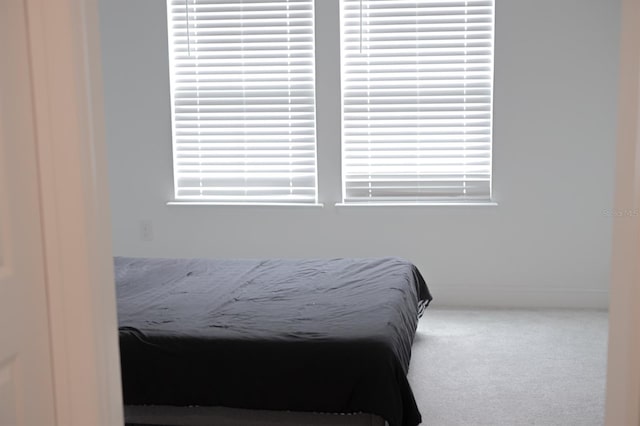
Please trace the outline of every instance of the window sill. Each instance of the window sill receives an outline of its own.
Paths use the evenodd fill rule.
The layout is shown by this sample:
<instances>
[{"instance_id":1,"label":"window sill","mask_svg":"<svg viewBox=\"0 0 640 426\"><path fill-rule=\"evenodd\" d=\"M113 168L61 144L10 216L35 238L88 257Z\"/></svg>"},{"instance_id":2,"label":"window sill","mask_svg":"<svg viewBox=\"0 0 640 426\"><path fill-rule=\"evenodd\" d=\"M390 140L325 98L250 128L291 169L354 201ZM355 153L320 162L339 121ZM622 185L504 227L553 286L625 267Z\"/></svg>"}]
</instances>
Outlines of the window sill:
<instances>
[{"instance_id":1,"label":"window sill","mask_svg":"<svg viewBox=\"0 0 640 426\"><path fill-rule=\"evenodd\" d=\"M292 207L315 208L323 208L325 204L319 203L310 204L312 203L243 203L217 202L195 201L170 201L166 203L169 206L211 206L234 207L242 206L249 207Z\"/></svg>"},{"instance_id":2,"label":"window sill","mask_svg":"<svg viewBox=\"0 0 640 426\"><path fill-rule=\"evenodd\" d=\"M452 201L433 202L372 202L368 203L364 202L355 203L343 202L334 204L337 207L412 207L489 207L498 206L498 202L492 201L464 202Z\"/></svg>"},{"instance_id":3,"label":"window sill","mask_svg":"<svg viewBox=\"0 0 640 426\"><path fill-rule=\"evenodd\" d=\"M373 202L368 203L362 202L356 203L342 202L333 204L337 207L345 207L350 208L355 207L359 208L364 207L491 207L498 206L498 202L492 201L468 202L443 201L441 202ZM324 208L324 203L316 203L312 204L308 203L231 203L217 202L195 201L170 201L166 203L169 206L208 206L231 207L291 207L314 208Z\"/></svg>"}]
</instances>

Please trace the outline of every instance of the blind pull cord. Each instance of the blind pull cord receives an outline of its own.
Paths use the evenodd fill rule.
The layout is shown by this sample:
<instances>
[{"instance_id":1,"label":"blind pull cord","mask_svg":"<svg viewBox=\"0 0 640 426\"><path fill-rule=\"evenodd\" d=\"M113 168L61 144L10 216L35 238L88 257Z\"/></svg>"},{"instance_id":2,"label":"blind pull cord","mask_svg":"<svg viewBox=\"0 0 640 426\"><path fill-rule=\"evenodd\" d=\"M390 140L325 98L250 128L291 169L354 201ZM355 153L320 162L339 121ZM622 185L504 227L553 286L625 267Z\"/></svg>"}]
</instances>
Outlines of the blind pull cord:
<instances>
[{"instance_id":1,"label":"blind pull cord","mask_svg":"<svg viewBox=\"0 0 640 426\"><path fill-rule=\"evenodd\" d=\"M190 43L190 28L189 15L188 0L185 0L186 19L187 29L187 36L188 52L188 56L191 56Z\"/></svg>"},{"instance_id":2,"label":"blind pull cord","mask_svg":"<svg viewBox=\"0 0 640 426\"><path fill-rule=\"evenodd\" d=\"M360 0L360 54L362 54L363 38L363 0Z\"/></svg>"}]
</instances>

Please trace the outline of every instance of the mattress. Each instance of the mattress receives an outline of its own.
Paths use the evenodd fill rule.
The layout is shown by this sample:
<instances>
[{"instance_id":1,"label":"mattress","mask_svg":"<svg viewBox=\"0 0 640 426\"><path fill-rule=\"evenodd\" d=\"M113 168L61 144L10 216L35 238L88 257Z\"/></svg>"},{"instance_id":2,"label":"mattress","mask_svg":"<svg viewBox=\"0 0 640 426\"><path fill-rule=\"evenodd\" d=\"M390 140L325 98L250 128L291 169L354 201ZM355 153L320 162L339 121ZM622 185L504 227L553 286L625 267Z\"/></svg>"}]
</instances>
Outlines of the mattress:
<instances>
[{"instance_id":1,"label":"mattress","mask_svg":"<svg viewBox=\"0 0 640 426\"><path fill-rule=\"evenodd\" d=\"M406 376L411 354L411 346L421 308L432 299L419 270L408 261L397 258L364 259L256 260L152 259L115 258L120 346L124 403L130 405L216 406L250 409L337 413L371 413L382 417L392 426L413 426L420 423L421 417Z\"/></svg>"}]
</instances>

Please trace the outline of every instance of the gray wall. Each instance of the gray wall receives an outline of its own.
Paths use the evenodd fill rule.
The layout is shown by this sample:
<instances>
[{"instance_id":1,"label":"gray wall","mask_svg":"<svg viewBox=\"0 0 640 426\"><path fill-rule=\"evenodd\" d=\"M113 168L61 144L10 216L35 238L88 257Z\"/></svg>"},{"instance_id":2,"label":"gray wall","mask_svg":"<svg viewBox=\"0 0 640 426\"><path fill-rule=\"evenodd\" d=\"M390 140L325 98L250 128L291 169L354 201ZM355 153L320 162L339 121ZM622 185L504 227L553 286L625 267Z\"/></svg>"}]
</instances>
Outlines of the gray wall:
<instances>
[{"instance_id":1,"label":"gray wall","mask_svg":"<svg viewBox=\"0 0 640 426\"><path fill-rule=\"evenodd\" d=\"M105 101L115 255L161 257L273 257L404 256L418 265L432 288L438 304L516 306L606 306L610 268L612 207L620 2L616 0L497 0L496 23L494 150L494 196L498 207L334 207L340 196L340 124L338 0L316 0L317 32L318 141L320 198L325 208L297 207L166 206L172 197L171 137L165 1L159 0L100 0Z\"/></svg>"}]
</instances>

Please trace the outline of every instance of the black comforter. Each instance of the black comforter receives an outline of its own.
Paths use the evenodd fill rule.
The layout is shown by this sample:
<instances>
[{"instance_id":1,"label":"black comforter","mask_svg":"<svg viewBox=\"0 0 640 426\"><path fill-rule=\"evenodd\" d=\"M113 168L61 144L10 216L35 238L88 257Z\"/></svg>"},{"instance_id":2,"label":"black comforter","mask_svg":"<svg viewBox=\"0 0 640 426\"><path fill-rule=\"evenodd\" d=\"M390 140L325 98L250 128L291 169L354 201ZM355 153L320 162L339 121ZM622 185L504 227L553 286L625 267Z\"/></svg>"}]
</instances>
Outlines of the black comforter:
<instances>
[{"instance_id":1,"label":"black comforter","mask_svg":"<svg viewBox=\"0 0 640 426\"><path fill-rule=\"evenodd\" d=\"M432 299L419 271L410 263L399 258L311 260L201 260L115 258L124 404L200 405L260 409L342 413L363 412L380 415L392 426L412 426L420 424L421 418L406 377L420 304Z\"/></svg>"}]
</instances>

